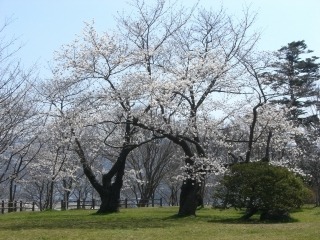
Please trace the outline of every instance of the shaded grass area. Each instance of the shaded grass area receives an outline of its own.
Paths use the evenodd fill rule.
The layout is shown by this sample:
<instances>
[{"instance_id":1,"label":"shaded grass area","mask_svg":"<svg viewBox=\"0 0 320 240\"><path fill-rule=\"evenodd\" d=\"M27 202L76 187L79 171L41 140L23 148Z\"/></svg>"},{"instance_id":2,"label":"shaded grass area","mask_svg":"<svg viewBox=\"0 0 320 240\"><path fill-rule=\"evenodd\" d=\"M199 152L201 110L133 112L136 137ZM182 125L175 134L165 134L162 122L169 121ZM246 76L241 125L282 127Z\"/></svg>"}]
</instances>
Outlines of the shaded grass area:
<instances>
[{"instance_id":1,"label":"shaded grass area","mask_svg":"<svg viewBox=\"0 0 320 240\"><path fill-rule=\"evenodd\" d=\"M274 223L270 222L266 223L260 222L255 219L245 222L238 220L242 213L231 209L223 211L206 208L198 211L197 217L193 217L177 218L175 215L179 209L174 207L162 208L150 208L122 209L120 213L104 215L98 215L91 211L78 210L62 211L31 212L15 213L0 215L0 239L22 239L26 240L31 239L239 239L319 239L320 233L320 208L305 208L299 211L292 213L293 221L286 223Z\"/></svg>"}]
</instances>

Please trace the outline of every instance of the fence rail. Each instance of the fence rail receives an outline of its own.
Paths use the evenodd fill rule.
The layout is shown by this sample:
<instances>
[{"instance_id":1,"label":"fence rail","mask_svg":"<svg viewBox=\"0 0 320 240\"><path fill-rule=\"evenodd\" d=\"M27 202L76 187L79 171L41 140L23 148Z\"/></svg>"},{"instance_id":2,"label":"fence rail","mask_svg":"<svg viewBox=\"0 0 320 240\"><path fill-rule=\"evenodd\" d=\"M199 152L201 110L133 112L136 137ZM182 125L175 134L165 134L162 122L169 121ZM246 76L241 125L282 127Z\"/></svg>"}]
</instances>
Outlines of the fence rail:
<instances>
[{"instance_id":1,"label":"fence rail","mask_svg":"<svg viewBox=\"0 0 320 240\"><path fill-rule=\"evenodd\" d=\"M61 210L76 209L96 209L97 205L97 201L94 199L93 199L90 201L82 201L78 199L79 200L73 201L71 200L67 201L61 200Z\"/></svg>"},{"instance_id":2,"label":"fence rail","mask_svg":"<svg viewBox=\"0 0 320 240\"><path fill-rule=\"evenodd\" d=\"M29 210L32 211L38 210L37 206L35 202L31 202L15 201L11 202L1 201L0 209L0 213L3 214L7 212L20 212ZM119 206L123 208L146 207L153 207L157 206L162 207L163 203L162 198L156 199L129 199L125 198L120 200ZM84 201L79 199L75 201L70 200L68 201L61 200L60 204L60 208L54 208L57 209L65 210L72 209L97 209L101 202L94 199L88 201Z\"/></svg>"},{"instance_id":3,"label":"fence rail","mask_svg":"<svg viewBox=\"0 0 320 240\"><path fill-rule=\"evenodd\" d=\"M28 210L35 211L36 207L36 203L34 202L31 203L27 202L19 201L8 202L2 201L1 204L0 208L1 214L4 214L6 212L15 212L20 211L20 212Z\"/></svg>"},{"instance_id":4,"label":"fence rail","mask_svg":"<svg viewBox=\"0 0 320 240\"><path fill-rule=\"evenodd\" d=\"M119 203L119 206L124 208L141 207L151 207L158 206L162 207L163 203L162 198L156 199L144 200L138 199L130 199L124 198L126 199L121 199ZM97 206L99 206L101 202L94 199L90 201L84 201L77 199L79 200L66 202L63 200L61 200L61 210L74 209L97 209Z\"/></svg>"}]
</instances>

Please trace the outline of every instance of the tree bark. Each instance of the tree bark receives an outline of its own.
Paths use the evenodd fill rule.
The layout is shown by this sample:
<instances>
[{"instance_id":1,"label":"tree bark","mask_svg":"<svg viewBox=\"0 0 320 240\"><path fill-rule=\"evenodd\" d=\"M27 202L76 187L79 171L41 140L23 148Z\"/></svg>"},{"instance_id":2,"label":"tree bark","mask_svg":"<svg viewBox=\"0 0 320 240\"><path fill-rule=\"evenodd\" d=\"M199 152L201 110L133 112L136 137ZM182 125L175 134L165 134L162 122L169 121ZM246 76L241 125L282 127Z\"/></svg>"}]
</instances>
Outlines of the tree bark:
<instances>
[{"instance_id":1,"label":"tree bark","mask_svg":"<svg viewBox=\"0 0 320 240\"><path fill-rule=\"evenodd\" d=\"M96 212L99 213L103 214L106 213L112 213L119 212L119 211L120 191L122 186L122 183L113 183L111 186L106 188L103 192L99 194L101 199L101 204L99 210Z\"/></svg>"},{"instance_id":2,"label":"tree bark","mask_svg":"<svg viewBox=\"0 0 320 240\"><path fill-rule=\"evenodd\" d=\"M83 168L85 174L88 179L92 185L98 193L101 199L101 204L99 209L97 213L113 213L119 211L120 193L123 183L123 179L126 159L128 155L136 146L125 146L122 148L117 160L107 174L103 174L102 179L102 184L97 180L90 165L89 165L81 145L77 138L76 140L77 148L76 152L80 158ZM114 180L112 183L112 178Z\"/></svg>"},{"instance_id":3,"label":"tree bark","mask_svg":"<svg viewBox=\"0 0 320 240\"><path fill-rule=\"evenodd\" d=\"M101 198L101 203L100 208L97 213L110 213L119 212L120 202L120 193L123 183L123 178L126 158L129 153L131 150L127 148L123 148L117 160L117 161L108 173L103 176L103 191L99 193L99 194ZM115 181L111 184L111 180L114 175L115 175ZM115 170L114 174L111 173Z\"/></svg>"},{"instance_id":4,"label":"tree bark","mask_svg":"<svg viewBox=\"0 0 320 240\"><path fill-rule=\"evenodd\" d=\"M12 212L14 211L13 206L14 208L14 204L15 194L16 186L14 182L15 179L13 177L10 181L9 188L9 195L8 212Z\"/></svg>"},{"instance_id":5,"label":"tree bark","mask_svg":"<svg viewBox=\"0 0 320 240\"><path fill-rule=\"evenodd\" d=\"M49 208L51 211L53 208L53 199L54 185L54 181L52 178L50 185L48 200Z\"/></svg>"},{"instance_id":6,"label":"tree bark","mask_svg":"<svg viewBox=\"0 0 320 240\"><path fill-rule=\"evenodd\" d=\"M195 216L196 214L196 210L199 204L199 198L201 198L201 188L198 183L197 184L194 180L188 179L183 183L183 184L181 188L180 199L180 205L178 215L181 216Z\"/></svg>"},{"instance_id":7,"label":"tree bark","mask_svg":"<svg viewBox=\"0 0 320 240\"><path fill-rule=\"evenodd\" d=\"M194 180L193 180L189 178L184 181L182 185L180 195L179 210L178 215L181 216L195 216L199 201L200 199L202 203L201 189L201 185ZM194 165L194 160L193 162L192 158L194 154L187 142L178 138L171 136L168 135L167 138L180 146L183 150L186 156L185 163L187 164ZM201 148L199 151L200 146L197 146L198 153L200 150L200 154L204 154Z\"/></svg>"},{"instance_id":8,"label":"tree bark","mask_svg":"<svg viewBox=\"0 0 320 240\"><path fill-rule=\"evenodd\" d=\"M199 196L201 196L201 188L198 182L197 184L195 180L190 179L186 179L183 183L181 189L180 195L179 210L178 215L181 216L194 216L196 215L196 211L198 204ZM167 138L172 141L176 144L180 146L183 150L186 156L185 164L189 164L193 166L194 162L191 158L195 155L194 154L187 142L176 137L170 135L166 135Z\"/></svg>"},{"instance_id":9,"label":"tree bark","mask_svg":"<svg viewBox=\"0 0 320 240\"><path fill-rule=\"evenodd\" d=\"M248 208L246 212L241 218L241 219L246 220L250 219L250 217L251 217L259 211L257 209L252 207L253 208Z\"/></svg>"}]
</instances>

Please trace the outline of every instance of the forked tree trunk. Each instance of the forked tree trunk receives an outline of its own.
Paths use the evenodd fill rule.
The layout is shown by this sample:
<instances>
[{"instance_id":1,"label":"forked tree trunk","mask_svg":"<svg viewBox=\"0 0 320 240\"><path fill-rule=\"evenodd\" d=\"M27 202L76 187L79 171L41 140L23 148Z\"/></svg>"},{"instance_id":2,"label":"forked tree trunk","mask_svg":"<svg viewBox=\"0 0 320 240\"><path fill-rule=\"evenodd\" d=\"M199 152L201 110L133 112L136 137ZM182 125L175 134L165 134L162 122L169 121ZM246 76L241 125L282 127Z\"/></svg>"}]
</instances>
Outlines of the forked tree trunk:
<instances>
[{"instance_id":1,"label":"forked tree trunk","mask_svg":"<svg viewBox=\"0 0 320 240\"><path fill-rule=\"evenodd\" d=\"M131 150L130 148L124 148L121 152L116 162L108 173L103 175L103 182L102 189L98 192L100 196L101 200L101 204L99 209L97 213L112 213L119 212L120 202L120 195L121 189L123 185L123 179L126 159ZM115 181L111 183L113 176Z\"/></svg>"},{"instance_id":2,"label":"forked tree trunk","mask_svg":"<svg viewBox=\"0 0 320 240\"><path fill-rule=\"evenodd\" d=\"M101 200L101 204L99 210L98 209L97 213L112 213L119 212L119 207L120 207L119 203L120 199L120 192L122 187L122 183L116 182L102 192L100 195Z\"/></svg>"},{"instance_id":3,"label":"forked tree trunk","mask_svg":"<svg viewBox=\"0 0 320 240\"><path fill-rule=\"evenodd\" d=\"M97 213L111 213L118 212L119 210L120 193L123 183L123 179L125 167L126 159L128 155L136 146L123 146L119 155L116 161L111 168L108 173L102 175L102 184L97 180L93 171L90 165L87 160L81 145L77 138L75 140L78 147L76 151L81 161L83 168L85 174L88 179L100 196L101 200L101 204L99 209Z\"/></svg>"}]
</instances>

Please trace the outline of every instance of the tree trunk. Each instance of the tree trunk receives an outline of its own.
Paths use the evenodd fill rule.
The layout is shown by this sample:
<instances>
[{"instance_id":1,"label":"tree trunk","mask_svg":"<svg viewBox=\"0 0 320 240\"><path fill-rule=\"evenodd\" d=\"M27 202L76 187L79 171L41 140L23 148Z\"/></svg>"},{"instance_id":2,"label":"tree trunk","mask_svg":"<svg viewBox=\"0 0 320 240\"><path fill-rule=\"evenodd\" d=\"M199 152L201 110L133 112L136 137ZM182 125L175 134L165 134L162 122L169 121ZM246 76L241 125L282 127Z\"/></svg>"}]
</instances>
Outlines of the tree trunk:
<instances>
[{"instance_id":1,"label":"tree trunk","mask_svg":"<svg viewBox=\"0 0 320 240\"><path fill-rule=\"evenodd\" d=\"M171 188L170 186L171 192L169 200L169 204L170 206L174 206L178 205L178 190L175 186L171 186Z\"/></svg>"},{"instance_id":2,"label":"tree trunk","mask_svg":"<svg viewBox=\"0 0 320 240\"><path fill-rule=\"evenodd\" d=\"M76 151L79 157L85 174L91 184L99 194L101 199L101 204L99 209L97 213L103 214L104 213L113 213L119 211L120 193L123 183L123 179L126 161L128 154L139 145L131 145L130 142L131 135L131 130L130 123L127 121L126 128L125 142L122 148L116 161L108 172L102 176L102 184L98 181L87 159L79 140L75 137L75 142L77 146Z\"/></svg>"},{"instance_id":3,"label":"tree trunk","mask_svg":"<svg viewBox=\"0 0 320 240\"><path fill-rule=\"evenodd\" d=\"M69 182L65 179L62 180L64 190L63 191L63 198L65 202L66 206L65 206L67 210L68 208L68 204L70 196L70 192L71 193L69 189L71 188L70 184L71 186L70 182Z\"/></svg>"},{"instance_id":4,"label":"tree trunk","mask_svg":"<svg viewBox=\"0 0 320 240\"><path fill-rule=\"evenodd\" d=\"M178 215L181 216L195 216L197 207L201 201L202 197L201 196L201 187L194 180L188 179L183 183L183 184L181 188L180 199L180 203Z\"/></svg>"},{"instance_id":5,"label":"tree trunk","mask_svg":"<svg viewBox=\"0 0 320 240\"><path fill-rule=\"evenodd\" d=\"M102 189L100 188L99 194L101 199L101 203L100 208L97 213L112 213L119 212L120 202L120 194L123 183L123 179L125 167L126 160L127 156L130 152L132 150L131 147L126 147L122 149L122 150L116 162L113 166L108 173L103 175L102 185ZM114 181L112 184L111 182L114 175Z\"/></svg>"},{"instance_id":6,"label":"tree trunk","mask_svg":"<svg viewBox=\"0 0 320 240\"><path fill-rule=\"evenodd\" d=\"M141 197L138 203L138 206L141 207L146 207L148 205L149 201L152 197L153 194L154 196L155 187L151 186L151 184L147 183L145 188L143 188L141 193Z\"/></svg>"},{"instance_id":7,"label":"tree trunk","mask_svg":"<svg viewBox=\"0 0 320 240\"><path fill-rule=\"evenodd\" d=\"M50 184L49 195L49 209L52 210L53 208L53 200L54 186L54 181L52 180Z\"/></svg>"},{"instance_id":8,"label":"tree trunk","mask_svg":"<svg viewBox=\"0 0 320 240\"><path fill-rule=\"evenodd\" d=\"M13 212L14 210L14 202L15 196L16 186L14 182L14 178L13 177L10 181L9 188L9 199L8 208L8 212Z\"/></svg>"},{"instance_id":9,"label":"tree trunk","mask_svg":"<svg viewBox=\"0 0 320 240\"><path fill-rule=\"evenodd\" d=\"M320 206L320 185L318 184L317 183L316 190L316 197L315 206L318 207Z\"/></svg>"},{"instance_id":10,"label":"tree trunk","mask_svg":"<svg viewBox=\"0 0 320 240\"><path fill-rule=\"evenodd\" d=\"M138 207L146 207L148 205L149 201L150 198L141 198L138 203Z\"/></svg>"},{"instance_id":11,"label":"tree trunk","mask_svg":"<svg viewBox=\"0 0 320 240\"><path fill-rule=\"evenodd\" d=\"M113 184L110 188L105 190L101 195L100 193L101 204L99 210L96 212L101 214L106 213L112 213L119 212L119 207L120 193L121 187Z\"/></svg>"},{"instance_id":12,"label":"tree trunk","mask_svg":"<svg viewBox=\"0 0 320 240\"><path fill-rule=\"evenodd\" d=\"M99 193L101 200L101 204L99 209L96 213L112 213L119 212L120 202L120 192L122 187L123 181L122 177L123 177L124 170L124 166L123 165L123 170L120 169L117 174L115 182L113 183L108 186L104 186L104 187L103 191Z\"/></svg>"},{"instance_id":13,"label":"tree trunk","mask_svg":"<svg viewBox=\"0 0 320 240\"><path fill-rule=\"evenodd\" d=\"M252 208L248 208L246 211L246 212L241 218L241 219L246 220L250 219L250 217L251 217L259 211L255 208L253 206Z\"/></svg>"}]
</instances>

